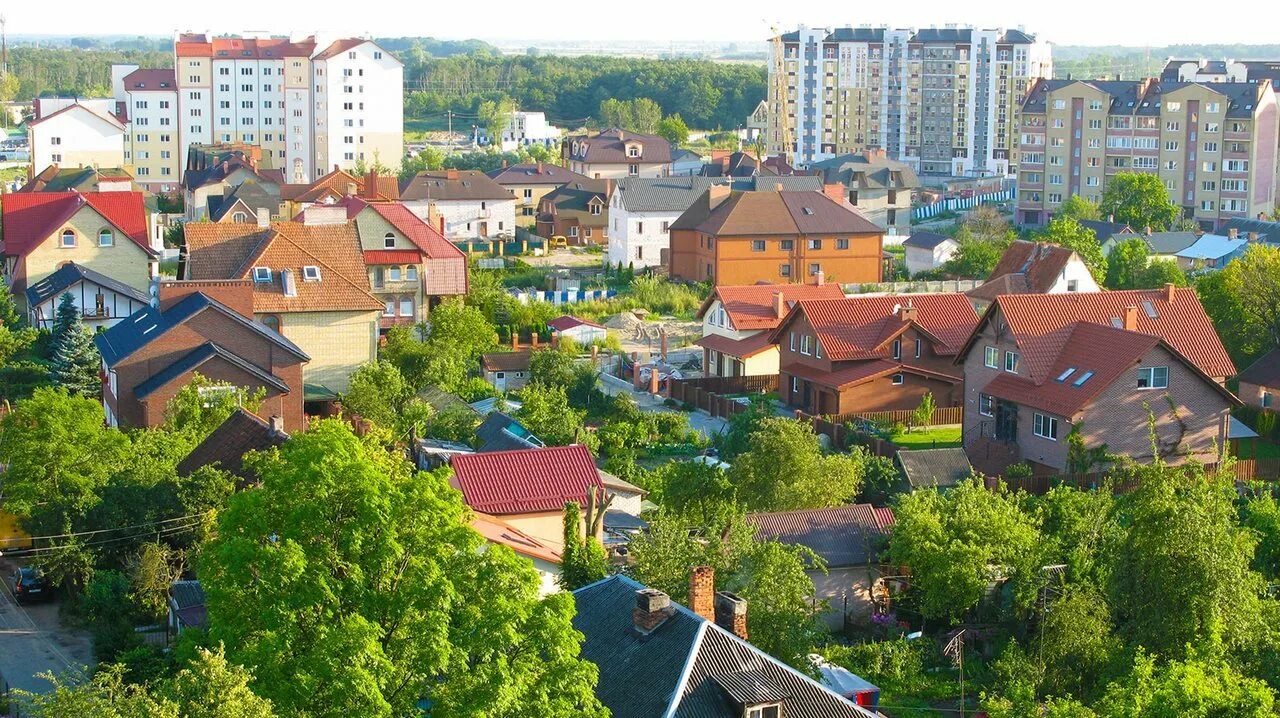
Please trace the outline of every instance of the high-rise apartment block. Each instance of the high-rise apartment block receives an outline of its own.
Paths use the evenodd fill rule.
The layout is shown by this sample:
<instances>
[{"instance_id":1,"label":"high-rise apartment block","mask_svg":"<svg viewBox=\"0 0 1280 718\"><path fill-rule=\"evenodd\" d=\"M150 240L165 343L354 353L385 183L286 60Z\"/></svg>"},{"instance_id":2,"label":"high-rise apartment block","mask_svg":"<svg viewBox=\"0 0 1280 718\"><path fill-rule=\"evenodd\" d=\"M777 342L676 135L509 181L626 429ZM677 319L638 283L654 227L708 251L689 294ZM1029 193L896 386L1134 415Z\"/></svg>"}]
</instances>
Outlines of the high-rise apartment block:
<instances>
[{"instance_id":1,"label":"high-rise apartment block","mask_svg":"<svg viewBox=\"0 0 1280 718\"><path fill-rule=\"evenodd\" d=\"M1013 176L1017 161L1018 109L1024 93L1033 79L1053 76L1050 45L1021 30L946 27L926 29L840 28L833 30L803 28L781 36L781 50L770 63L768 149L771 154L785 154L799 166L870 148L883 148L891 158L905 162L920 174L968 176Z\"/></svg>"},{"instance_id":2,"label":"high-rise apartment block","mask_svg":"<svg viewBox=\"0 0 1280 718\"><path fill-rule=\"evenodd\" d=\"M1111 178L1122 172L1155 173L1162 179L1172 201L1207 230L1214 230L1230 219L1253 217L1275 208L1278 134L1277 99L1270 82L1164 82L1153 78L1137 81L1040 80L1032 87L1021 108L1017 221L1028 225L1048 222L1066 198L1074 194L1098 202Z\"/></svg>"}]
</instances>

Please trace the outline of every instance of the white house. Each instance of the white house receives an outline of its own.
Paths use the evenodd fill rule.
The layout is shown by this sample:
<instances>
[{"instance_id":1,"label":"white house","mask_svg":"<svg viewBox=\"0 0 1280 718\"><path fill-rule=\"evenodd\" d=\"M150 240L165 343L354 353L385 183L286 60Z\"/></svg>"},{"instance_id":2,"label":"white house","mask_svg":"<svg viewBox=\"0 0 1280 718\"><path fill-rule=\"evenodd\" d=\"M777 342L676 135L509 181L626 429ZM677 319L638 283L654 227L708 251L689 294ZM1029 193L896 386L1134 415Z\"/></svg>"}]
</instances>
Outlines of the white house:
<instances>
[{"instance_id":1,"label":"white house","mask_svg":"<svg viewBox=\"0 0 1280 718\"><path fill-rule=\"evenodd\" d=\"M510 120L501 133L500 146L502 151L507 152L532 145L553 146L560 141L562 131L548 123L544 112L534 112L518 111L513 113ZM490 144L492 140L485 129L477 126L477 143L482 144Z\"/></svg>"},{"instance_id":2,"label":"white house","mask_svg":"<svg viewBox=\"0 0 1280 718\"><path fill-rule=\"evenodd\" d=\"M547 325L551 330L553 337L561 339L571 339L582 347L598 341L603 342L607 337L607 329L599 324L568 315L563 315L550 321Z\"/></svg>"},{"instance_id":3,"label":"white house","mask_svg":"<svg viewBox=\"0 0 1280 718\"><path fill-rule=\"evenodd\" d=\"M904 243L906 268L909 274L913 275L919 272L937 269L950 260L959 247L954 238L948 236L930 232L916 231Z\"/></svg>"},{"instance_id":4,"label":"white house","mask_svg":"<svg viewBox=\"0 0 1280 718\"><path fill-rule=\"evenodd\" d=\"M515 234L515 197L510 191L479 170L449 170L421 172L402 184L400 200L418 217L438 227L443 219L442 233L451 241L479 239Z\"/></svg>"},{"instance_id":5,"label":"white house","mask_svg":"<svg viewBox=\"0 0 1280 718\"><path fill-rule=\"evenodd\" d=\"M65 97L40 100L37 105L38 118L27 123L32 165L36 172L55 164L64 167L122 167L125 163L125 125L113 112L115 102L111 100L72 100Z\"/></svg>"},{"instance_id":6,"label":"white house","mask_svg":"<svg viewBox=\"0 0 1280 718\"><path fill-rule=\"evenodd\" d=\"M71 261L51 274L28 287L26 293L30 325L36 328L52 328L61 297L69 292L86 325L92 330L109 327L149 305L149 296L135 288Z\"/></svg>"},{"instance_id":7,"label":"white house","mask_svg":"<svg viewBox=\"0 0 1280 718\"><path fill-rule=\"evenodd\" d=\"M1079 292L1100 292L1101 288L1080 256L1070 249L1042 243L1017 240L1008 247L984 284L965 293L977 312L981 314L1000 294L1053 294Z\"/></svg>"},{"instance_id":8,"label":"white house","mask_svg":"<svg viewBox=\"0 0 1280 718\"><path fill-rule=\"evenodd\" d=\"M607 257L610 264L631 266L637 269L666 264L670 244L669 227L710 185L726 181L717 178L687 177L639 178L631 177L620 180L611 200L609 239Z\"/></svg>"}]
</instances>

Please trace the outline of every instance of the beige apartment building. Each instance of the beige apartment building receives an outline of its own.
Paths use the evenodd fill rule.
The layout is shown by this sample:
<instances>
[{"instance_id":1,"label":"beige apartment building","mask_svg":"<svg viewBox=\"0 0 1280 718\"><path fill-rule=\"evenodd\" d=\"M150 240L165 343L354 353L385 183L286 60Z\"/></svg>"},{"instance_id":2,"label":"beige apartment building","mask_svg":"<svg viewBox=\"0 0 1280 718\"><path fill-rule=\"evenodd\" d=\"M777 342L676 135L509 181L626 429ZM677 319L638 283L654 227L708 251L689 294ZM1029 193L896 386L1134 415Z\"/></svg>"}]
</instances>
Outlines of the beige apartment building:
<instances>
[{"instance_id":1,"label":"beige apartment building","mask_svg":"<svg viewBox=\"0 0 1280 718\"><path fill-rule=\"evenodd\" d=\"M1217 230L1229 219L1254 217L1275 208L1278 134L1280 130L1275 92L1269 83L1122 81L1066 80L1038 80L1022 105L1017 221L1035 225L1048 222L1068 196L1079 195L1096 202L1100 199L1110 178L1121 172L1145 172L1159 175L1173 202L1206 230Z\"/></svg>"},{"instance_id":2,"label":"beige apartment building","mask_svg":"<svg viewBox=\"0 0 1280 718\"><path fill-rule=\"evenodd\" d=\"M1012 176L1016 165L1017 115L1022 97L1033 79L1053 76L1049 45L1022 30L947 27L915 30L862 27L831 30L804 28L782 35L782 57L770 64L767 141L769 154L786 154L797 167L870 148L883 148L891 159L903 161L919 174L965 176ZM783 127L789 129L784 147Z\"/></svg>"},{"instance_id":3,"label":"beige apartment building","mask_svg":"<svg viewBox=\"0 0 1280 718\"><path fill-rule=\"evenodd\" d=\"M126 125L124 153L125 164L132 167L136 181L155 191L168 192L175 190L181 181L183 157L177 150L178 124L178 93L173 69L145 69L132 65L113 65L113 96L122 99Z\"/></svg>"}]
</instances>

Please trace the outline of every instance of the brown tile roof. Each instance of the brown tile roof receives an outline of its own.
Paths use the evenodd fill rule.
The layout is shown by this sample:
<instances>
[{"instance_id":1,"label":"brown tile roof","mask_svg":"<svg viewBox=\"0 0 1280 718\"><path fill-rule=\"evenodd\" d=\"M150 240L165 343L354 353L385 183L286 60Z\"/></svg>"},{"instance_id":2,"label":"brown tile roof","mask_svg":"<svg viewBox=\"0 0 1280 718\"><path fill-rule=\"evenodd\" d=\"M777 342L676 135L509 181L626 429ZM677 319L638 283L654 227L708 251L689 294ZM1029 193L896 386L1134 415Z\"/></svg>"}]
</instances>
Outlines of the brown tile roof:
<instances>
[{"instance_id":1,"label":"brown tile roof","mask_svg":"<svg viewBox=\"0 0 1280 718\"><path fill-rule=\"evenodd\" d=\"M693 229L706 234L734 236L757 235L791 236L817 234L883 234L883 230L847 203L839 202L818 191L792 191L762 192L734 191L712 208L710 190L700 197L671 225L671 229Z\"/></svg>"},{"instance_id":2,"label":"brown tile roof","mask_svg":"<svg viewBox=\"0 0 1280 718\"><path fill-rule=\"evenodd\" d=\"M987 322L999 312L1020 349L1031 379L1041 382L1050 374L1056 359L1069 338L1074 324L1079 321L1116 327L1123 322L1127 307L1136 307L1136 331L1158 337L1210 377L1219 378L1233 376L1237 372L1193 288L1168 288L1153 290L1131 290L1082 293L1000 295L979 324ZM976 340L978 327L966 345L965 354Z\"/></svg>"},{"instance_id":3,"label":"brown tile roof","mask_svg":"<svg viewBox=\"0 0 1280 718\"><path fill-rule=\"evenodd\" d=\"M327 198L334 199L345 197L352 184L363 199L368 199L365 195L366 178L353 175L340 169L335 169L310 184L303 185L293 184L282 185L280 189L281 199L304 203L321 202ZM376 200L387 201L399 199L398 179L394 176L377 176Z\"/></svg>"},{"instance_id":4,"label":"brown tile roof","mask_svg":"<svg viewBox=\"0 0 1280 718\"><path fill-rule=\"evenodd\" d=\"M347 51L355 48L369 41L365 39L357 38L347 38L337 40L332 43L322 51L316 54L313 59L318 60L328 59Z\"/></svg>"},{"instance_id":5,"label":"brown tile roof","mask_svg":"<svg viewBox=\"0 0 1280 718\"><path fill-rule=\"evenodd\" d=\"M664 138L652 135L647 135L613 128L594 135L583 135L567 138L565 142L571 153L571 158L580 162L609 164L654 163L670 163L672 159L671 144ZM642 146L641 157L629 157L626 152L626 145L632 142L639 142Z\"/></svg>"},{"instance_id":6,"label":"brown tile roof","mask_svg":"<svg viewBox=\"0 0 1280 718\"><path fill-rule=\"evenodd\" d=\"M125 90L134 92L151 91L176 92L175 73L174 69L154 69L140 68L126 75L122 80Z\"/></svg>"},{"instance_id":7,"label":"brown tile roof","mask_svg":"<svg viewBox=\"0 0 1280 718\"><path fill-rule=\"evenodd\" d=\"M405 201L414 200L497 200L513 199L512 192L478 170L442 170L421 172L400 184L400 198Z\"/></svg>"},{"instance_id":8,"label":"brown tile roof","mask_svg":"<svg viewBox=\"0 0 1280 718\"><path fill-rule=\"evenodd\" d=\"M741 359L750 358L774 346L769 332L763 331L743 339L735 340L726 336L715 334L706 335L694 342L695 345Z\"/></svg>"},{"instance_id":9,"label":"brown tile roof","mask_svg":"<svg viewBox=\"0 0 1280 718\"><path fill-rule=\"evenodd\" d=\"M1068 263L1075 254L1072 250L1053 245L1017 240L1008 247L984 284L968 293L971 297L989 300L1001 293L1043 293L1048 291L1057 280Z\"/></svg>"},{"instance_id":10,"label":"brown tile roof","mask_svg":"<svg viewBox=\"0 0 1280 718\"><path fill-rule=\"evenodd\" d=\"M294 222L278 222L265 229L253 224L188 223L185 228L187 254L185 279L252 279L254 266L271 269L271 282L254 282L254 308L256 312L299 312L381 310L385 304L372 294L354 222L348 221L342 224L310 226ZM290 271L297 296L286 296L281 271ZM303 269L306 265L320 268L320 281L308 281L303 278Z\"/></svg>"},{"instance_id":11,"label":"brown tile roof","mask_svg":"<svg viewBox=\"0 0 1280 718\"><path fill-rule=\"evenodd\" d=\"M548 163L521 163L489 172L488 176L503 186L546 185L561 185L576 181L583 181L591 179L586 176L564 167Z\"/></svg>"},{"instance_id":12,"label":"brown tile roof","mask_svg":"<svg viewBox=\"0 0 1280 718\"><path fill-rule=\"evenodd\" d=\"M825 355L832 361L885 357L890 341L912 326L935 340L934 352L946 356L958 353L978 322L978 318L964 295L955 293L884 296L860 296L829 300L804 300L798 303L774 333L775 342L793 318L803 314L814 329ZM896 311L913 308L915 317L904 321Z\"/></svg>"},{"instance_id":13,"label":"brown tile roof","mask_svg":"<svg viewBox=\"0 0 1280 718\"><path fill-rule=\"evenodd\" d=\"M177 467L178 475L186 477L203 466L216 466L238 477L245 483L254 483L257 479L255 474L243 466L243 459L249 451L262 451L283 444L289 435L273 430L267 422L242 408L238 408L186 456Z\"/></svg>"},{"instance_id":14,"label":"brown tile roof","mask_svg":"<svg viewBox=\"0 0 1280 718\"><path fill-rule=\"evenodd\" d=\"M891 509L874 507L870 504L857 504L837 507L780 512L747 514L746 521L756 528L756 537L760 540L775 540L785 544L806 546L825 560L829 567L846 567L863 565L876 560L878 545L888 536L894 523L894 517Z\"/></svg>"},{"instance_id":15,"label":"brown tile roof","mask_svg":"<svg viewBox=\"0 0 1280 718\"><path fill-rule=\"evenodd\" d=\"M845 296L837 284L812 285L796 284L755 284L751 285L726 285L716 286L711 294L703 303L697 315L697 319L702 319L715 300L719 299L735 329L739 331L775 328L782 319L776 314L775 295L782 292L785 313L795 302L812 299L841 299Z\"/></svg>"},{"instance_id":16,"label":"brown tile roof","mask_svg":"<svg viewBox=\"0 0 1280 718\"><path fill-rule=\"evenodd\" d=\"M1258 359L1237 376L1239 381L1266 387L1280 387L1280 349L1274 349Z\"/></svg>"},{"instance_id":17,"label":"brown tile roof","mask_svg":"<svg viewBox=\"0 0 1280 718\"><path fill-rule=\"evenodd\" d=\"M529 370L532 351L527 349L522 351L496 352L483 354L481 358L482 368L487 371L525 371Z\"/></svg>"}]
</instances>

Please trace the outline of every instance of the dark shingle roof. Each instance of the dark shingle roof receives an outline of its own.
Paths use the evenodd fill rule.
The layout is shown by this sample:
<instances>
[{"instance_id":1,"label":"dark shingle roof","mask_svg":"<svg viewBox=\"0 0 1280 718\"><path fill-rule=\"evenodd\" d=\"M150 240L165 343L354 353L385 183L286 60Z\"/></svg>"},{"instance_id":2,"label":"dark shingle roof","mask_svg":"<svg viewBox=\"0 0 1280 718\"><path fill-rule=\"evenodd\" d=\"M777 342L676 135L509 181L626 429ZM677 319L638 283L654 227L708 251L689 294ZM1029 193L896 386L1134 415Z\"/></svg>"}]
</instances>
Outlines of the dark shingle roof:
<instances>
[{"instance_id":1,"label":"dark shingle roof","mask_svg":"<svg viewBox=\"0 0 1280 718\"><path fill-rule=\"evenodd\" d=\"M1223 227L1222 232L1226 233L1235 228L1240 238L1247 238L1250 232L1258 233L1258 239L1267 242L1280 242L1280 222L1267 221L1254 219L1234 218L1227 221Z\"/></svg>"},{"instance_id":2,"label":"dark shingle roof","mask_svg":"<svg viewBox=\"0 0 1280 718\"><path fill-rule=\"evenodd\" d=\"M477 452L490 452L532 448L544 446L542 442L515 419L500 411L493 411L487 415L483 422L476 428L475 433L478 445Z\"/></svg>"},{"instance_id":3,"label":"dark shingle roof","mask_svg":"<svg viewBox=\"0 0 1280 718\"><path fill-rule=\"evenodd\" d=\"M146 294L132 287L100 273L72 262L64 265L48 276L27 288L26 295L29 306L33 306L51 297L62 293L81 281L86 281L128 297L140 303L145 303L149 300Z\"/></svg>"},{"instance_id":4,"label":"dark shingle roof","mask_svg":"<svg viewBox=\"0 0 1280 718\"><path fill-rule=\"evenodd\" d=\"M253 483L258 478L242 464L245 456L249 451L262 451L280 445L288 438L287 434L273 430L267 422L242 408L238 408L187 455L177 466L178 475L185 477L204 466L216 466L238 477L244 482Z\"/></svg>"},{"instance_id":5,"label":"dark shingle roof","mask_svg":"<svg viewBox=\"0 0 1280 718\"><path fill-rule=\"evenodd\" d=\"M967 456L962 448L941 448L904 451L898 452L897 457L910 488L939 487L949 487L957 484L969 476L971 472L970 464Z\"/></svg>"},{"instance_id":6,"label":"dark shingle roof","mask_svg":"<svg viewBox=\"0 0 1280 718\"><path fill-rule=\"evenodd\" d=\"M921 185L915 172L909 165L880 155L854 154L846 154L811 164L810 169L819 171L827 184L842 184L851 188L868 189L913 189Z\"/></svg>"},{"instance_id":7,"label":"dark shingle roof","mask_svg":"<svg viewBox=\"0 0 1280 718\"><path fill-rule=\"evenodd\" d=\"M1258 359L1237 376L1238 381L1269 387L1280 387L1280 349L1273 349Z\"/></svg>"},{"instance_id":8,"label":"dark shingle roof","mask_svg":"<svg viewBox=\"0 0 1280 718\"><path fill-rule=\"evenodd\" d=\"M864 565L875 559L877 541L886 535L893 522L892 510L878 509L868 503L828 508L766 513L747 514L746 521L756 527L756 536L762 540L774 540L790 545L802 545L812 550L825 561L830 568Z\"/></svg>"},{"instance_id":9,"label":"dark shingle roof","mask_svg":"<svg viewBox=\"0 0 1280 718\"><path fill-rule=\"evenodd\" d=\"M258 381L283 393L289 390L288 384L225 348L213 342L204 342L160 371L153 374L134 388L135 398L142 400L155 391L197 369L213 359L221 359L254 377Z\"/></svg>"},{"instance_id":10,"label":"dark shingle roof","mask_svg":"<svg viewBox=\"0 0 1280 718\"><path fill-rule=\"evenodd\" d=\"M910 237L903 242L903 246L925 249L933 249L947 241L953 241L953 238L949 236L925 231L917 231L912 233Z\"/></svg>"},{"instance_id":11,"label":"dark shingle roof","mask_svg":"<svg viewBox=\"0 0 1280 718\"><path fill-rule=\"evenodd\" d=\"M247 209L247 221L256 223L256 211L261 208L269 210L271 215L279 214L279 196L273 194L265 187L256 181L247 180L223 195L212 195L207 200L209 219L217 223L241 201Z\"/></svg>"},{"instance_id":12,"label":"dark shingle roof","mask_svg":"<svg viewBox=\"0 0 1280 718\"><path fill-rule=\"evenodd\" d=\"M1126 224L1100 220L1079 220L1080 225L1093 232L1097 241L1101 244L1114 235L1123 234L1133 234L1133 230Z\"/></svg>"},{"instance_id":13,"label":"dark shingle roof","mask_svg":"<svg viewBox=\"0 0 1280 718\"><path fill-rule=\"evenodd\" d=\"M438 171L421 172L402 182L400 188L400 199L405 200L502 200L513 199L512 192L479 170L442 170Z\"/></svg>"},{"instance_id":14,"label":"dark shingle roof","mask_svg":"<svg viewBox=\"0 0 1280 718\"><path fill-rule=\"evenodd\" d=\"M618 181L617 191L620 201L623 207L632 212L655 211L668 211L681 212L688 208L708 187L718 183L723 184L725 180L717 178L693 177L636 178L629 177Z\"/></svg>"}]
</instances>

